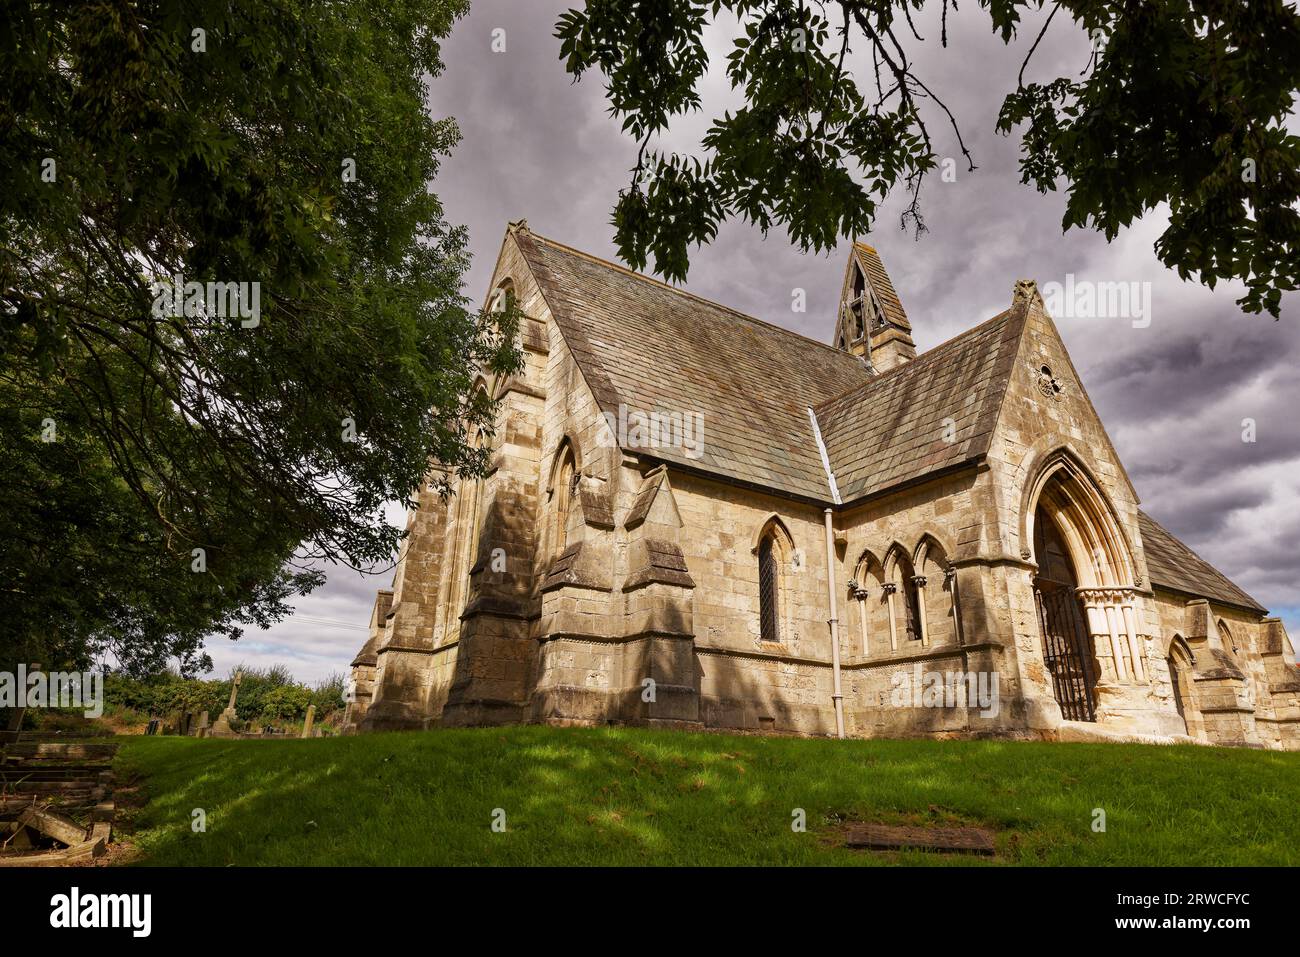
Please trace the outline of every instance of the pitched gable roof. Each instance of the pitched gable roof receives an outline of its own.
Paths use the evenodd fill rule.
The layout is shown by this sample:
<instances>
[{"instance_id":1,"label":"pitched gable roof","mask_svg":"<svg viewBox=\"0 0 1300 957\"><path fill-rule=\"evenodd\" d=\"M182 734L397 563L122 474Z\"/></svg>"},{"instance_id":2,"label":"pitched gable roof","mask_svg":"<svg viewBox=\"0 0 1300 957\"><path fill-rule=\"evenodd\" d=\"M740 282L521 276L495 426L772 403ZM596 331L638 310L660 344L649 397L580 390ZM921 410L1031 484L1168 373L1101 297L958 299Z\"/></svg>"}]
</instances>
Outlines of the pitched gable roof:
<instances>
[{"instance_id":1,"label":"pitched gable roof","mask_svg":"<svg viewBox=\"0 0 1300 957\"><path fill-rule=\"evenodd\" d=\"M808 409L811 405L844 504L947 469L972 463L986 456L1028 314L1027 304L1016 306L881 375L873 376L857 357L521 229L511 230L600 409L617 417L620 403L635 411L704 415L703 454L694 460L680 446L629 450L674 464L778 492L829 504L832 496ZM1260 612L1261 605L1147 515L1138 513L1152 585ZM874 250L858 243L854 252L874 254ZM884 304L888 314L898 299L895 294ZM950 421L956 440L944 441Z\"/></svg>"},{"instance_id":2,"label":"pitched gable roof","mask_svg":"<svg viewBox=\"0 0 1300 957\"><path fill-rule=\"evenodd\" d=\"M1263 613L1267 610L1143 511L1139 511L1139 526L1152 585L1162 587Z\"/></svg>"},{"instance_id":3,"label":"pitched gable roof","mask_svg":"<svg viewBox=\"0 0 1300 957\"><path fill-rule=\"evenodd\" d=\"M1016 307L838 397L814 407L843 502L847 503L911 480L983 457L988 451L997 414L1005 394L1027 310Z\"/></svg>"},{"instance_id":4,"label":"pitched gable roof","mask_svg":"<svg viewBox=\"0 0 1300 957\"><path fill-rule=\"evenodd\" d=\"M874 247L860 241L855 241L853 245L853 254L851 262L855 260L860 264L877 297L885 318L890 324L911 332L911 327L898 295L878 253Z\"/></svg>"},{"instance_id":5,"label":"pitched gable roof","mask_svg":"<svg viewBox=\"0 0 1300 957\"><path fill-rule=\"evenodd\" d=\"M513 233L557 324L601 410L617 417L621 402L630 412L703 415L702 455L692 459L682 447L638 448L630 451L778 492L819 501L830 501L828 484L807 408L870 380L870 373L859 359L825 344L721 306L519 228Z\"/></svg>"},{"instance_id":6,"label":"pitched gable roof","mask_svg":"<svg viewBox=\"0 0 1300 957\"><path fill-rule=\"evenodd\" d=\"M350 667L367 666L376 666L378 662L377 652L379 640L382 636L382 632L370 635L355 657L350 663Z\"/></svg>"}]
</instances>

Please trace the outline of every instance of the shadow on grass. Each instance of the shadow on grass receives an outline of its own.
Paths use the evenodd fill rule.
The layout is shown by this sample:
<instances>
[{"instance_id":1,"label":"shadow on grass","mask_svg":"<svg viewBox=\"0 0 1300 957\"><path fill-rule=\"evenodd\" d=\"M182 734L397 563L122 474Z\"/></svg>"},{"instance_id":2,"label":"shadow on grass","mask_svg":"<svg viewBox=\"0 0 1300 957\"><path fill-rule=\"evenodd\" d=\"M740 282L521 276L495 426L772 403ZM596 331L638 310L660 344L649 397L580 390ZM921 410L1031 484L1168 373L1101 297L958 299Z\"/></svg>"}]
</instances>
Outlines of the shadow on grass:
<instances>
[{"instance_id":1,"label":"shadow on grass","mask_svg":"<svg viewBox=\"0 0 1300 957\"><path fill-rule=\"evenodd\" d=\"M838 848L829 838L844 821L920 824L981 824L998 830L998 863L1118 865L1296 864L1300 832L1292 806L1300 787L1300 755L1205 748L1102 744L1061 745L983 741L836 741L610 729L554 729L533 726L283 742L134 738L118 753L122 771L141 775L149 798L133 825L146 863L211 865L643 864L948 864L988 866L989 861L917 852L881 855ZM805 812L807 832L791 829L796 810ZM206 815L206 831L192 829L195 808ZM1093 831L1096 808L1105 812L1105 832Z\"/></svg>"}]
</instances>

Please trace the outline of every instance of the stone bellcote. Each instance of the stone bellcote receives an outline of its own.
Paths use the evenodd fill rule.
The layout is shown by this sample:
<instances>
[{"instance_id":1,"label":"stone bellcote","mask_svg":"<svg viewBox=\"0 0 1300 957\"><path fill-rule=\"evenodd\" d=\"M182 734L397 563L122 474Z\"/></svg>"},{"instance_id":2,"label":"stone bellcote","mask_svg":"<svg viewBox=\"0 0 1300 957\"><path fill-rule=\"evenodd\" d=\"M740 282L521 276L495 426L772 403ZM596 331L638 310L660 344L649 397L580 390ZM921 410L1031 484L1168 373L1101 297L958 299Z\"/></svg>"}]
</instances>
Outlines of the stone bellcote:
<instances>
[{"instance_id":1,"label":"stone bellcote","mask_svg":"<svg viewBox=\"0 0 1300 957\"><path fill-rule=\"evenodd\" d=\"M861 357L875 372L883 372L916 358L916 349L911 334L911 327L898 296L876 250L865 243L855 241L851 249L839 303L834 344L840 349Z\"/></svg>"}]
</instances>

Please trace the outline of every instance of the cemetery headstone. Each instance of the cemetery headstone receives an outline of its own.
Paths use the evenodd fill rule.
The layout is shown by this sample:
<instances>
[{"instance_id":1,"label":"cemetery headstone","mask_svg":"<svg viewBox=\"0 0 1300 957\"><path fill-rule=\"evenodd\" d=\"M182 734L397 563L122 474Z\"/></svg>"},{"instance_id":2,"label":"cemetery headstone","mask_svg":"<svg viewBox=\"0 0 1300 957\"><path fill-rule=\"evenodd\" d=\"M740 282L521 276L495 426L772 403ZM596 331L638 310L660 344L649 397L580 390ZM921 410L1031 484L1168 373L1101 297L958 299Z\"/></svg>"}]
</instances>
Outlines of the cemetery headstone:
<instances>
[{"instance_id":1,"label":"cemetery headstone","mask_svg":"<svg viewBox=\"0 0 1300 957\"><path fill-rule=\"evenodd\" d=\"M242 681L242 672L236 671L233 679L229 701L227 706L218 717L212 728L212 735L233 735L235 732L232 724L237 718L235 707L239 688Z\"/></svg>"}]
</instances>

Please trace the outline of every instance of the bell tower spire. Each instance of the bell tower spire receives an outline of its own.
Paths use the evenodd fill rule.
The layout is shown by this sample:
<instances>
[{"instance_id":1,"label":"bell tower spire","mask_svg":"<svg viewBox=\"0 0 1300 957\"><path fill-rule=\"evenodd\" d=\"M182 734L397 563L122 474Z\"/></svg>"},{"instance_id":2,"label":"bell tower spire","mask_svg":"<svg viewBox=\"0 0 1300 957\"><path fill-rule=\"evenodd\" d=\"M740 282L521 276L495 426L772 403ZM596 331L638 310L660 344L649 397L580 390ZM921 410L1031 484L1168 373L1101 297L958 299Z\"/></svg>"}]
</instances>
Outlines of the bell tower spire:
<instances>
[{"instance_id":1,"label":"bell tower spire","mask_svg":"<svg viewBox=\"0 0 1300 957\"><path fill-rule=\"evenodd\" d=\"M915 358L916 350L911 334L911 327L899 298L876 250L863 242L855 241L850 252L840 299L834 343L837 348L862 357L875 372L882 372Z\"/></svg>"}]
</instances>

